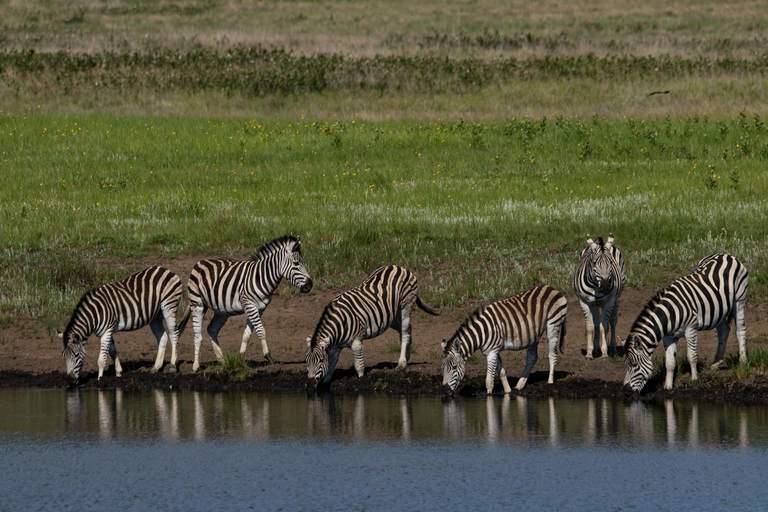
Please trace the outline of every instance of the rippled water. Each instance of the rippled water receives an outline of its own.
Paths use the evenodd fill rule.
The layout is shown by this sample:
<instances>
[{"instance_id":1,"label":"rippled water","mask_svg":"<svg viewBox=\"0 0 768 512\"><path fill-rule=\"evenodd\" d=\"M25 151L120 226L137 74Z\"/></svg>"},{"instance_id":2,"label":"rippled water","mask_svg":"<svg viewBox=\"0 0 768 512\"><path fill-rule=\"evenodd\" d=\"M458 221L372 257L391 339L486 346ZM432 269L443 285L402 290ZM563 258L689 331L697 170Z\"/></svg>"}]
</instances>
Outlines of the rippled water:
<instances>
[{"instance_id":1,"label":"rippled water","mask_svg":"<svg viewBox=\"0 0 768 512\"><path fill-rule=\"evenodd\" d=\"M529 400L522 398L457 399L444 402L430 397L265 395L242 393L152 392L33 390L0 390L0 465L6 474L0 481L0 510L87 510L108 507L120 510L202 510L221 509L296 510L431 509L545 507L557 510L640 510L684 506L688 509L758 510L768 508L765 462L768 443L768 408L667 402L661 405L593 400Z\"/></svg>"}]
</instances>

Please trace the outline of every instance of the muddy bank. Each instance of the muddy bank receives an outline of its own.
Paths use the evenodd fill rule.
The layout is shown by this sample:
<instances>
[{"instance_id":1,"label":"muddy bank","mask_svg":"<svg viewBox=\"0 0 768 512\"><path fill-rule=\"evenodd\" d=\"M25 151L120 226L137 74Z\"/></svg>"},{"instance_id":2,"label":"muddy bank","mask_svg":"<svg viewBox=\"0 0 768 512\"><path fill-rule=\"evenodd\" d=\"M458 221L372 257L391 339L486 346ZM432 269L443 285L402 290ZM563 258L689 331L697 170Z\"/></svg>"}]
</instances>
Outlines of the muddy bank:
<instances>
[{"instance_id":1,"label":"muddy bank","mask_svg":"<svg viewBox=\"0 0 768 512\"><path fill-rule=\"evenodd\" d=\"M306 373L297 370L276 368L252 371L246 376L208 370L197 373L151 373L147 371L125 372L122 377L107 375L97 381L95 372L87 374L78 387L85 389L119 389L132 392L163 390L226 392L231 391L308 393ZM768 379L761 376L754 376L744 382L729 382L710 376L701 379L698 383L667 391L661 389L662 378L652 380L641 395L629 398L653 402L669 399L691 401L724 402L746 404L768 404ZM337 372L330 386L317 392L330 392L334 394L363 393L383 393L397 395L423 395L442 396L441 376L417 371L400 371L392 369L370 369L363 378L356 377L351 370ZM603 398L625 400L621 382L582 378L560 372L554 385L547 385L547 372L534 372L526 387L521 392L513 389L512 396L524 396L530 398L544 398L553 397L567 399ZM13 371L0 371L0 387L24 387L65 388L69 386L62 372L33 373ZM457 394L465 397L485 396L485 379L477 375L463 381ZM498 380L493 394L502 395L503 390ZM514 387L515 381L513 377L510 382Z\"/></svg>"}]
</instances>

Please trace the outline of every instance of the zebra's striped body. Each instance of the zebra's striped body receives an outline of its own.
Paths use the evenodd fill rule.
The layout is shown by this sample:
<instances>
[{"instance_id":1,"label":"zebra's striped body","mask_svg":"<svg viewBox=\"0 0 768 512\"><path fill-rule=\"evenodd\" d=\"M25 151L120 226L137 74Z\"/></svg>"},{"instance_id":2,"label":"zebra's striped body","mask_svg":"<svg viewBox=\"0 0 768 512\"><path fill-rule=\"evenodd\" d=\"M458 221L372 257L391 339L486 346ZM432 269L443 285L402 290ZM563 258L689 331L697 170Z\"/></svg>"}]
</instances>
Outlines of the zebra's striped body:
<instances>
[{"instance_id":1,"label":"zebra's striped body","mask_svg":"<svg viewBox=\"0 0 768 512\"><path fill-rule=\"evenodd\" d=\"M270 363L274 361L269 351L261 316L271 300L272 294L284 278L305 294L312 289L312 281L307 271L302 257L299 237L285 236L267 243L256 251L251 260L209 259L199 261L192 270L188 283L189 303L193 321L195 354L193 370L199 369L199 353L202 340L203 317L208 309L213 310L214 316L207 328L216 357L221 360L223 356L218 340L218 333L231 315L247 314L247 322L241 343L240 354L245 354L251 334L255 330L261 342L263 355Z\"/></svg>"},{"instance_id":2,"label":"zebra's striped body","mask_svg":"<svg viewBox=\"0 0 768 512\"><path fill-rule=\"evenodd\" d=\"M672 389L678 338L685 336L687 345L687 356L691 366L692 380L697 379L697 331L717 329L718 347L713 366L718 367L722 363L732 318L736 323L736 333L739 344L740 360L742 364L746 359L745 301L748 284L748 270L735 258L727 254L715 254L703 258L692 273L676 280L655 295L643 309L633 324L625 345L627 371L624 382L628 392L640 392L652 374L652 353L662 340L666 353L666 374L665 389Z\"/></svg>"},{"instance_id":3,"label":"zebra's striped body","mask_svg":"<svg viewBox=\"0 0 768 512\"><path fill-rule=\"evenodd\" d=\"M567 298L553 287L546 285L539 285L508 298L480 308L471 315L448 341L443 340L444 359L442 363L444 391L454 393L464 375L466 359L479 349L487 358L486 386L488 394L492 393L497 366L505 393L511 391L499 354L503 350L515 350L528 349L525 369L516 386L518 390L523 388L538 357L537 351L539 339L545 332L549 342L549 356L550 370L548 383L553 383L559 339L561 353L565 334L565 321L567 310Z\"/></svg>"},{"instance_id":4,"label":"zebra's striped body","mask_svg":"<svg viewBox=\"0 0 768 512\"><path fill-rule=\"evenodd\" d=\"M360 285L334 298L326 307L312 337L307 338L309 351L307 355L308 375L316 387L321 381L327 384L331 380L341 348L350 347L354 354L354 366L359 377L364 375L363 340L377 337L391 327L400 333L401 349L398 368L405 368L410 357L411 343L411 331L410 316L415 305L431 315L438 315L422 302L418 294L418 283L416 277L407 269L397 266L386 266L376 270Z\"/></svg>"},{"instance_id":5,"label":"zebra's striped body","mask_svg":"<svg viewBox=\"0 0 768 512\"><path fill-rule=\"evenodd\" d=\"M177 328L176 314L182 295L182 284L178 276L169 270L159 266L152 266L117 281L103 285L86 293L79 302L64 332L58 335L63 339L67 373L70 379L77 382L85 362L84 344L91 334L96 334L101 340L98 362L99 373L98 378L102 377L107 364L107 353L114 360L117 377L121 375L122 371L113 339L114 332L136 330L148 324L158 341L158 352L153 371L161 370L168 338L172 341L171 366L175 370L177 340L186 323L186 316ZM165 319L168 332L162 326Z\"/></svg>"},{"instance_id":6,"label":"zebra's striped body","mask_svg":"<svg viewBox=\"0 0 768 512\"><path fill-rule=\"evenodd\" d=\"M595 243L588 234L588 247L582 251L574 276L574 289L584 316L586 324L586 359L591 360L596 356L595 351L599 338L602 356L607 356L609 352L606 337L610 323L610 351L616 353L616 335L615 331L622 293L625 283L625 265L620 251L613 246L614 238L612 232L606 244L600 236Z\"/></svg>"}]
</instances>

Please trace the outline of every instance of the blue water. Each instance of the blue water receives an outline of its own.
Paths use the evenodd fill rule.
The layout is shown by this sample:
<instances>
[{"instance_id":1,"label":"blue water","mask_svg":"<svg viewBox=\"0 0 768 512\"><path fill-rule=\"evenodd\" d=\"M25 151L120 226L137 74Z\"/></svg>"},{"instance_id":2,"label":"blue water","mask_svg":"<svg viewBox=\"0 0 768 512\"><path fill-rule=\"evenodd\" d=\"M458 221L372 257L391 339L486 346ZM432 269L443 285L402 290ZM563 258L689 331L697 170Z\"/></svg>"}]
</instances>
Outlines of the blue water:
<instances>
[{"instance_id":1,"label":"blue water","mask_svg":"<svg viewBox=\"0 0 768 512\"><path fill-rule=\"evenodd\" d=\"M464 509L647 510L682 508L686 510L768 510L766 455L768 444L768 412L765 408L666 403L660 406L616 403L606 400L562 401L500 398L442 401L437 399L360 396L310 398L300 395L218 394L161 392L129 394L118 391L0 390L0 510L460 510Z\"/></svg>"}]
</instances>

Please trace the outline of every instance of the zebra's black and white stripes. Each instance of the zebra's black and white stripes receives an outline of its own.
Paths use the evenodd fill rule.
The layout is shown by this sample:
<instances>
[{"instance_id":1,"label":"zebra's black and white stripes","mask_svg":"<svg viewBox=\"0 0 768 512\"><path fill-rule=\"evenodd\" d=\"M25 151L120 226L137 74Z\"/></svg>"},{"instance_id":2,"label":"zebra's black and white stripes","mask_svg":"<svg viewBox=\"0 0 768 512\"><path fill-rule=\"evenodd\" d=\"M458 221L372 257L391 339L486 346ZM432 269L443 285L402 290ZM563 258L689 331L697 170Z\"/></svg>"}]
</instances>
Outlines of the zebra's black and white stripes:
<instances>
[{"instance_id":1,"label":"zebra's black and white stripes","mask_svg":"<svg viewBox=\"0 0 768 512\"><path fill-rule=\"evenodd\" d=\"M505 393L511 391L499 354L503 350L519 350L527 348L527 357L525 369L516 386L518 390L523 388L538 357L538 341L545 332L549 342L549 356L550 370L548 383L554 383L554 369L557 361L558 339L561 352L565 334L565 320L567 312L567 301L564 295L549 285L539 285L508 298L480 308L471 315L448 341L442 340L444 358L442 364L444 391L454 393L464 375L466 360L478 349L487 357L486 387L488 394L492 393L497 366Z\"/></svg>"},{"instance_id":2,"label":"zebra's black and white stripes","mask_svg":"<svg viewBox=\"0 0 768 512\"><path fill-rule=\"evenodd\" d=\"M114 361L116 374L120 377L122 370L113 339L114 332L136 330L148 324L158 341L158 352L153 371L157 371L162 367L167 340L170 336L172 347L171 366L175 370L177 356L176 349L178 337L186 323L186 316L177 327L176 314L182 295L182 287L180 278L169 270L159 266L152 266L117 281L103 285L86 293L79 302L64 332L58 335L63 339L67 376L77 383L85 362L85 343L91 334L96 334L101 340L98 362L98 378L101 378L106 367L108 353ZM163 320L165 320L168 332L164 329Z\"/></svg>"},{"instance_id":3,"label":"zebra's black and white stripes","mask_svg":"<svg viewBox=\"0 0 768 512\"><path fill-rule=\"evenodd\" d=\"M189 306L193 321L195 354L193 372L199 369L199 353L202 340L203 317L208 309L213 310L214 316L207 328L216 357L221 360L223 356L218 340L218 333L231 315L247 314L247 321L239 353L245 354L251 334L255 330L261 342L264 357L270 362L274 362L268 347L261 316L271 300L271 296L284 277L304 294L312 289L312 281L306 269L302 256L300 237L285 236L269 242L256 251L250 260L216 259L201 260L193 267L188 283Z\"/></svg>"},{"instance_id":4,"label":"zebra's black and white stripes","mask_svg":"<svg viewBox=\"0 0 768 512\"><path fill-rule=\"evenodd\" d=\"M713 368L722 364L731 321L735 319L741 364L746 361L746 349L745 306L748 283L748 273L746 267L730 254L715 254L703 258L692 273L676 280L655 295L643 309L635 321L625 342L626 372L624 381L626 392L640 392L652 374L652 354L659 343L663 341L666 353L666 372L665 389L672 389L678 338L684 336L687 344L687 356L690 363L693 381L697 378L697 331L717 328L718 346Z\"/></svg>"},{"instance_id":5,"label":"zebra's black and white stripes","mask_svg":"<svg viewBox=\"0 0 768 512\"><path fill-rule=\"evenodd\" d=\"M405 368L410 357L411 343L411 327L410 318L414 305L433 316L438 314L422 302L418 294L418 283L416 277L407 269L397 266L386 266L376 270L360 285L334 298L326 307L312 336L307 338L308 352L306 359L309 379L316 386L321 382L328 383L331 379L342 347L352 347L355 369L360 378L364 373L363 340L378 336L391 327L400 333L401 349L398 368Z\"/></svg>"},{"instance_id":6,"label":"zebra's black and white stripes","mask_svg":"<svg viewBox=\"0 0 768 512\"><path fill-rule=\"evenodd\" d=\"M582 251L574 276L574 290L585 318L586 326L586 360L594 359L599 335L602 356L608 355L608 345L605 337L610 324L610 350L615 353L616 349L616 326L622 293L626 279L624 262L620 251L613 245L614 237L611 232L606 244L600 236L596 242L587 234L588 247Z\"/></svg>"}]
</instances>

